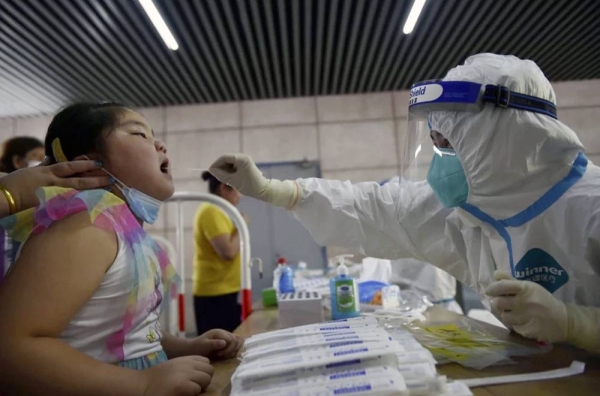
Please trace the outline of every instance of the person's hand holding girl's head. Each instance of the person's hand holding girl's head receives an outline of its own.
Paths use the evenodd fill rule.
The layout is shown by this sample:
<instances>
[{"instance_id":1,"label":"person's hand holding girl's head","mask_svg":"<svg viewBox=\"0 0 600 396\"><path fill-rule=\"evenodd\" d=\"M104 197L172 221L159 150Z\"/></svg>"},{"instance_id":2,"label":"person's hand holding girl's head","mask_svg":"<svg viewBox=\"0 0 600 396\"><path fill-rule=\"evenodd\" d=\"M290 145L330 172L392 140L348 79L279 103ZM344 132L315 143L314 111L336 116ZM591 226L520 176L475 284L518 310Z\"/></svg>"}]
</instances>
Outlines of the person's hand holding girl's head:
<instances>
[{"instance_id":1,"label":"person's hand holding girl's head","mask_svg":"<svg viewBox=\"0 0 600 396\"><path fill-rule=\"evenodd\" d=\"M100 170L101 164L95 161L73 161L45 166L43 165L22 169L5 176L0 179L0 184L6 188L11 194L15 201L16 211L24 210L36 206L39 202L36 194L36 190L41 187L50 186L55 186L67 188L73 188L81 190L100 188L107 187L110 183L109 177L103 173L95 176L90 174L96 171ZM11 213L8 212L0 213L1 216L5 216Z\"/></svg>"}]
</instances>

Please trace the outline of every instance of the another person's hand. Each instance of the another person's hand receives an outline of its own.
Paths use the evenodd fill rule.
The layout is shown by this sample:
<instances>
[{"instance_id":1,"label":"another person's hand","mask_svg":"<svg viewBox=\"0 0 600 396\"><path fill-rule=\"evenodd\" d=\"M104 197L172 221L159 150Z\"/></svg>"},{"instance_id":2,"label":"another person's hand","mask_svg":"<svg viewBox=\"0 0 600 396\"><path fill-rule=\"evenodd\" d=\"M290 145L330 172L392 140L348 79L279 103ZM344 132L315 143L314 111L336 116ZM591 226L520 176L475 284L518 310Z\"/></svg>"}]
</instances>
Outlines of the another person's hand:
<instances>
[{"instance_id":1,"label":"another person's hand","mask_svg":"<svg viewBox=\"0 0 600 396\"><path fill-rule=\"evenodd\" d=\"M491 297L492 310L498 312L503 323L525 337L535 339L539 341L554 343L567 341L568 335L568 317L566 305L541 286L533 282L516 280L504 271L496 271L494 275L497 281L491 284L486 290L486 294Z\"/></svg>"},{"instance_id":2,"label":"another person's hand","mask_svg":"<svg viewBox=\"0 0 600 396\"><path fill-rule=\"evenodd\" d=\"M204 333L191 341L192 353L207 357L214 359L228 359L235 358L243 346L244 344L244 338L224 330L218 329L214 329Z\"/></svg>"},{"instance_id":3,"label":"another person's hand","mask_svg":"<svg viewBox=\"0 0 600 396\"><path fill-rule=\"evenodd\" d=\"M200 356L189 356L172 359L166 362L140 372L143 379L144 392L143 396L196 396L207 389L211 381L214 370L208 359Z\"/></svg>"},{"instance_id":4,"label":"another person's hand","mask_svg":"<svg viewBox=\"0 0 600 396\"><path fill-rule=\"evenodd\" d=\"M35 192L39 187L54 186L83 190L106 187L110 184L109 177L105 175L99 176L84 176L85 173L100 169L102 164L89 160L65 162L51 165L41 165L34 167L22 169L7 175L0 179L0 184L4 186L12 195L16 202L17 210L20 211L36 206L39 202ZM4 198L0 193L0 200ZM9 213L3 213L3 217Z\"/></svg>"},{"instance_id":5,"label":"another person's hand","mask_svg":"<svg viewBox=\"0 0 600 396\"><path fill-rule=\"evenodd\" d=\"M244 195L264 201L280 207L289 208L293 208L298 201L299 193L299 188L295 182L290 180L282 181L274 179L266 179L250 157L244 154L224 154L210 166L209 172L222 182L230 185Z\"/></svg>"}]
</instances>

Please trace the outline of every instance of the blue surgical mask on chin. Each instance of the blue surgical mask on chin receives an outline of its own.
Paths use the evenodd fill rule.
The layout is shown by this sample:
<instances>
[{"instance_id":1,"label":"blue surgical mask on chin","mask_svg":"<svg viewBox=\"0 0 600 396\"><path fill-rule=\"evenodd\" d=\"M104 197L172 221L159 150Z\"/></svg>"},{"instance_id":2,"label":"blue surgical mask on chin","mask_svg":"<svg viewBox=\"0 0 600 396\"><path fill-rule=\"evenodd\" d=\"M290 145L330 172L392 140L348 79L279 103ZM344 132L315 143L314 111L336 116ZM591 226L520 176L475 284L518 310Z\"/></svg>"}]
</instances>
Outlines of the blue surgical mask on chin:
<instances>
[{"instance_id":1,"label":"blue surgical mask on chin","mask_svg":"<svg viewBox=\"0 0 600 396\"><path fill-rule=\"evenodd\" d=\"M162 202L134 188L131 188L127 186L104 168L101 169L114 179L116 187L120 189L130 209L137 218L148 224L153 224L157 219Z\"/></svg>"},{"instance_id":2,"label":"blue surgical mask on chin","mask_svg":"<svg viewBox=\"0 0 600 396\"><path fill-rule=\"evenodd\" d=\"M121 182L117 180L117 186L122 192L131 210L136 217L149 224L153 224L157 219L162 202L134 188L127 187Z\"/></svg>"},{"instance_id":3,"label":"blue surgical mask on chin","mask_svg":"<svg viewBox=\"0 0 600 396\"><path fill-rule=\"evenodd\" d=\"M464 170L456 153L453 149L434 149L440 153L435 152L427 175L427 180L437 197L445 207L451 208L459 206L467 202L469 188Z\"/></svg>"}]
</instances>

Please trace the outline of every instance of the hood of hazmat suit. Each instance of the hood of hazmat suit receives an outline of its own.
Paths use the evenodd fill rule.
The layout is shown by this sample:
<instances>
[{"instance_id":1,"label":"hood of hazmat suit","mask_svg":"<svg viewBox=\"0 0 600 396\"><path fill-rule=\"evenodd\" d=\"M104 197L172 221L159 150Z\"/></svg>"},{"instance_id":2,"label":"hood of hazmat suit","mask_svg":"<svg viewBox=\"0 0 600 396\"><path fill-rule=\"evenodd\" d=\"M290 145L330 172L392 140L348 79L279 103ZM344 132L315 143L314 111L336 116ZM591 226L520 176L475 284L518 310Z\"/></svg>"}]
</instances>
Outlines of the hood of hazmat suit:
<instances>
[{"instance_id":1,"label":"hood of hazmat suit","mask_svg":"<svg viewBox=\"0 0 600 396\"><path fill-rule=\"evenodd\" d=\"M480 54L468 58L464 64L450 70L441 82L435 97L427 97L433 89L421 89L430 82L413 85L409 113L423 97L431 102L424 118L430 129L437 131L449 142L450 148L434 149L434 161L419 162L421 178L429 162L428 181L405 180L380 186L376 183L359 183L314 179L297 180L303 198L292 211L319 243L355 249L368 256L392 259L411 258L430 263L446 271L483 295L497 269L509 272L517 279L538 283L564 302L600 307L600 179L600 168L589 163L576 133L556 118L555 95L552 86L534 62L510 56ZM418 132L414 140L409 120L409 141L422 139L406 151L420 156L432 151L430 137ZM478 86L466 96L472 106L456 107L437 102L459 101L451 86ZM455 157L448 162L453 172L445 172L444 162L435 163L437 154ZM446 184L445 176L453 177L463 173L460 194L450 190L458 185L455 178ZM440 199L453 192L454 207L445 207Z\"/></svg>"}]
</instances>

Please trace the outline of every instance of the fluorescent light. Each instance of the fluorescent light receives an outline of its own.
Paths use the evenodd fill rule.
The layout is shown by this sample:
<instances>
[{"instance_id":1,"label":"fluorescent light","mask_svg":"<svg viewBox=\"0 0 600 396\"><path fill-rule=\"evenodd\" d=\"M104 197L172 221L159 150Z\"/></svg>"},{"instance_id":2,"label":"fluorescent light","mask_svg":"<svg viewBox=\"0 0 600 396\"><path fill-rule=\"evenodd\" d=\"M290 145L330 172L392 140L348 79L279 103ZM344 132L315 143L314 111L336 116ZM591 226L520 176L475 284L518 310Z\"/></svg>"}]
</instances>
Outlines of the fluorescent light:
<instances>
[{"instance_id":1,"label":"fluorescent light","mask_svg":"<svg viewBox=\"0 0 600 396\"><path fill-rule=\"evenodd\" d=\"M415 158L417 157L420 152L422 148L421 144L420 143L415 152Z\"/></svg>"},{"instance_id":2,"label":"fluorescent light","mask_svg":"<svg viewBox=\"0 0 600 396\"><path fill-rule=\"evenodd\" d=\"M426 0L414 0L412 7L404 25L403 30L403 34L411 34L417 22Z\"/></svg>"},{"instance_id":3,"label":"fluorescent light","mask_svg":"<svg viewBox=\"0 0 600 396\"><path fill-rule=\"evenodd\" d=\"M139 0L139 2L142 6L148 16L156 29L168 48L172 50L177 50L179 47L173 35L166 24L152 0Z\"/></svg>"}]
</instances>

